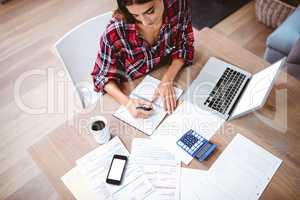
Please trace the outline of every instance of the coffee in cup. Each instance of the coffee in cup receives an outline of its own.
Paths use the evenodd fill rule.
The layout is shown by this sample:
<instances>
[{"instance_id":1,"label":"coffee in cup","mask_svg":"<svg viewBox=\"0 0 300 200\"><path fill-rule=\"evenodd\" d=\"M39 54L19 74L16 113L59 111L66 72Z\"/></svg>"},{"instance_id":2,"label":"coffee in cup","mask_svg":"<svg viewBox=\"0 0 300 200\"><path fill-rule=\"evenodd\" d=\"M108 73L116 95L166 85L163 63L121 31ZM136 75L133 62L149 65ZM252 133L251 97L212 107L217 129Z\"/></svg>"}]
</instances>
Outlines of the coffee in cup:
<instances>
[{"instance_id":1,"label":"coffee in cup","mask_svg":"<svg viewBox=\"0 0 300 200\"><path fill-rule=\"evenodd\" d=\"M102 144L107 143L110 139L110 132L109 130L108 123L107 119L102 116L96 116L90 118L89 127L89 131L94 137L97 143Z\"/></svg>"}]
</instances>

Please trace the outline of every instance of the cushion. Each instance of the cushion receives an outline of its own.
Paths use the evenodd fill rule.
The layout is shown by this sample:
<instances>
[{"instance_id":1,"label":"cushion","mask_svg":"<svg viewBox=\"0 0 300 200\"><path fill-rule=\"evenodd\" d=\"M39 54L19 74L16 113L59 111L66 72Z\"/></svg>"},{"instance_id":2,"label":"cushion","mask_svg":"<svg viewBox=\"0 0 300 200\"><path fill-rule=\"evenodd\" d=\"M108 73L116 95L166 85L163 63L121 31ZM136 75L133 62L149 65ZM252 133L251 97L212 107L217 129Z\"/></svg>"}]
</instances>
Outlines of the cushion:
<instances>
[{"instance_id":1,"label":"cushion","mask_svg":"<svg viewBox=\"0 0 300 200\"><path fill-rule=\"evenodd\" d=\"M296 9L282 24L268 37L267 42L267 46L271 47L274 49L284 53L287 55L290 51L293 45L300 37L300 7L299 5Z\"/></svg>"},{"instance_id":2,"label":"cushion","mask_svg":"<svg viewBox=\"0 0 300 200\"><path fill-rule=\"evenodd\" d=\"M287 58L286 70L289 74L293 76L299 80L300 80L300 39L298 39L298 40L292 48L290 53L289 54Z\"/></svg>"},{"instance_id":3,"label":"cushion","mask_svg":"<svg viewBox=\"0 0 300 200\"><path fill-rule=\"evenodd\" d=\"M299 38L292 48L288 56L287 61L288 63L297 64L300 66L300 40Z\"/></svg>"}]
</instances>

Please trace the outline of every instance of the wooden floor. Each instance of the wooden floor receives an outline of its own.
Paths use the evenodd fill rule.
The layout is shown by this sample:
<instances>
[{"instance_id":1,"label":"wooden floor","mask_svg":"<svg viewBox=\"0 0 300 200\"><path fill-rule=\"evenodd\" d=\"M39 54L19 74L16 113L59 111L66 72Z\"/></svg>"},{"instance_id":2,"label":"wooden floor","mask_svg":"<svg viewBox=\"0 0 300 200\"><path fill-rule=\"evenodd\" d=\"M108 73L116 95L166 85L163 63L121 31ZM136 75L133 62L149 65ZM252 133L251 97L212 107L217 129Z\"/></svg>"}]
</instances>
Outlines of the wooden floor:
<instances>
[{"instance_id":1,"label":"wooden floor","mask_svg":"<svg viewBox=\"0 0 300 200\"><path fill-rule=\"evenodd\" d=\"M53 52L53 45L67 31L89 18L113 9L116 5L110 0L88 0L84 1L76 0L14 0L0 6L0 93L1 97L0 104L0 199L60 199L46 178L32 160L27 152L27 148L40 138L48 133L73 115L74 106L67 105L69 96L63 95L71 86L71 82L63 72L61 64ZM254 12L254 3L251 2L215 26L214 30L226 36L259 56L263 55L266 37L270 34L271 30L257 21ZM29 108L47 108L43 112L36 114L29 113ZM40 75L30 75L31 71L41 73ZM49 87L54 89L52 94L46 91ZM49 82L47 77L54 77L53 82ZM20 93L13 93L20 87ZM18 98L24 105L19 104ZM19 84L23 76L24 81Z\"/></svg>"}]
</instances>

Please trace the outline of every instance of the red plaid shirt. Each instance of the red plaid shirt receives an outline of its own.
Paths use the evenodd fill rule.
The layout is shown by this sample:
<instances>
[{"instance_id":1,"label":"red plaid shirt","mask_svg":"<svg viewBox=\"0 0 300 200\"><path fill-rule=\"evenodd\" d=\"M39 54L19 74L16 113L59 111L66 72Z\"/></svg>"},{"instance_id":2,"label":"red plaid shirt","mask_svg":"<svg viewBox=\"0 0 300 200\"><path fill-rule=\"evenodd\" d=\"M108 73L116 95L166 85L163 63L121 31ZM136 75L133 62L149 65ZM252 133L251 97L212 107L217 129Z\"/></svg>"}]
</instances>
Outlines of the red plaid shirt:
<instances>
[{"instance_id":1,"label":"red plaid shirt","mask_svg":"<svg viewBox=\"0 0 300 200\"><path fill-rule=\"evenodd\" d=\"M159 34L158 38L151 47L148 42L143 39L138 33L136 24L127 23L114 17L110 21L100 40L100 50L99 50L92 74L96 92L104 92L104 86L111 80L116 80L119 84L121 80L132 80L144 75L159 65L164 57L170 57L172 60L180 58L184 60L186 66L192 64L194 53L194 49L193 45L194 39L191 21L190 9L188 7L187 0L164 0L165 12L162 25Z\"/></svg>"}]
</instances>

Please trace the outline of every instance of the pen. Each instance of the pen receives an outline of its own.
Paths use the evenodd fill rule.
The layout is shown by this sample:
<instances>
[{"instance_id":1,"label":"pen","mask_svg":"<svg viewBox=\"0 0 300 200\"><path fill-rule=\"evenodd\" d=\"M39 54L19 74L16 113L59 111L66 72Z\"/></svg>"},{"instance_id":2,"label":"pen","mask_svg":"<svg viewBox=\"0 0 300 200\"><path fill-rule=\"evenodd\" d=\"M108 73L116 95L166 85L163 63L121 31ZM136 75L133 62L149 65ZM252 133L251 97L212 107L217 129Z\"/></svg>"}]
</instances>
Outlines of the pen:
<instances>
[{"instance_id":1,"label":"pen","mask_svg":"<svg viewBox=\"0 0 300 200\"><path fill-rule=\"evenodd\" d=\"M153 109L151 107L139 106L135 108L137 109L141 109L145 111L151 111Z\"/></svg>"},{"instance_id":2,"label":"pen","mask_svg":"<svg viewBox=\"0 0 300 200\"><path fill-rule=\"evenodd\" d=\"M145 101L149 102L159 108L161 108L163 107L158 104L154 102L150 101L147 99L139 95L135 94L130 94L136 97Z\"/></svg>"}]
</instances>

